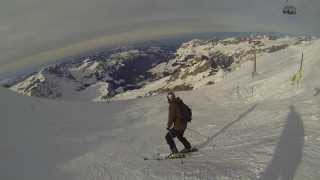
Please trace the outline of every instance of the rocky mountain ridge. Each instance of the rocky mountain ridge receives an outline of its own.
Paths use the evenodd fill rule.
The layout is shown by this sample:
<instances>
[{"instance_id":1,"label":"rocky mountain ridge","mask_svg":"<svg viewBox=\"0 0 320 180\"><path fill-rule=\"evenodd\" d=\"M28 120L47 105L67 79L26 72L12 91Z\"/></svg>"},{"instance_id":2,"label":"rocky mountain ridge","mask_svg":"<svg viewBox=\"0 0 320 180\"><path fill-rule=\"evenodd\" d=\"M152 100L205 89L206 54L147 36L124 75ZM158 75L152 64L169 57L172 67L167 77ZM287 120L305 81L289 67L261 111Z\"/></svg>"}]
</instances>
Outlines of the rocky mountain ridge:
<instances>
[{"instance_id":1,"label":"rocky mountain ridge","mask_svg":"<svg viewBox=\"0 0 320 180\"><path fill-rule=\"evenodd\" d=\"M257 57L285 50L290 47L297 46L302 43L312 43L312 39L304 37L279 37L264 35L265 36L247 37L233 37L222 39L213 38L215 39L205 40L195 39L182 44L178 49L172 49L160 46L155 48L154 46L143 48L121 48L109 54L103 54L86 57L81 60L51 65L37 72L26 77L10 86L10 89L25 95L54 99L73 100L106 101L124 99L129 99L154 95L172 90L177 91L186 90L190 90L204 86L214 84L222 80L225 75L234 71L241 67L242 64L252 60L256 51ZM255 43L255 50L253 47L252 41Z\"/></svg>"}]
</instances>

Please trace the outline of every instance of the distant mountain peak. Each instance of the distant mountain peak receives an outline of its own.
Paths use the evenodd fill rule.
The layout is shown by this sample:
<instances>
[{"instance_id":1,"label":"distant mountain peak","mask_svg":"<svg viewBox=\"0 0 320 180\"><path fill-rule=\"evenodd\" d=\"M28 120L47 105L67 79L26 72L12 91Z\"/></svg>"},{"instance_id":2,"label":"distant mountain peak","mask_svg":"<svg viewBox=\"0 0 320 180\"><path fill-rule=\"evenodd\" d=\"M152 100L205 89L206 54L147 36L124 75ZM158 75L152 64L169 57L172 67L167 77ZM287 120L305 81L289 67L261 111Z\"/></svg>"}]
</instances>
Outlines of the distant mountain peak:
<instances>
[{"instance_id":1,"label":"distant mountain peak","mask_svg":"<svg viewBox=\"0 0 320 180\"><path fill-rule=\"evenodd\" d=\"M313 38L303 37L289 37L281 38L276 36L266 35L260 35L252 37L230 37L222 39L214 38L205 40L195 39L184 43L177 49L171 49L167 47L156 46L152 46L144 48L121 48L114 50L111 54L102 53L87 57L79 60L50 65L37 72L10 84L12 90L25 95L49 98L54 99L77 100L100 101L136 98L147 96L154 95L171 90L179 91L184 90L190 90L208 85L214 84L222 80L226 73L231 73L241 67L243 63L252 60L255 51L258 57L284 50L290 47L310 42ZM254 45L256 50L252 50Z\"/></svg>"}]
</instances>

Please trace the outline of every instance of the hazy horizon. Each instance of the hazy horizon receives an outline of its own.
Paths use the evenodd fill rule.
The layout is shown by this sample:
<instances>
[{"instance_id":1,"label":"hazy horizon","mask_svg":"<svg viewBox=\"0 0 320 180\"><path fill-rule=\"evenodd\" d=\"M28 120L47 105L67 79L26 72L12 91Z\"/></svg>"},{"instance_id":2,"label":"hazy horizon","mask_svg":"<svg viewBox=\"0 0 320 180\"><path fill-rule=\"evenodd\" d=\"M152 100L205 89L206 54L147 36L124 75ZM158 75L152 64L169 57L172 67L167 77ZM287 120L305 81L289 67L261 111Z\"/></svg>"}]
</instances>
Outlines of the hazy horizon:
<instances>
[{"instance_id":1,"label":"hazy horizon","mask_svg":"<svg viewBox=\"0 0 320 180\"><path fill-rule=\"evenodd\" d=\"M61 59L104 47L114 46L118 45L177 36L183 34L210 32L275 32L295 34L319 35L320 23L318 19L320 12L318 8L320 4L319 0L289 0L289 3L297 7L298 14L294 16L286 16L281 13L281 9L285 5L285 1L271 0L267 2L262 0L239 0L235 2L231 0L201 0L197 1L187 0L124 0L120 1L114 0L103 1L99 0L72 0L66 1L60 0L54 1L32 0L14 0L6 2L1 2L0 11L0 54L0 75L13 74L22 70L29 69Z\"/></svg>"}]
</instances>

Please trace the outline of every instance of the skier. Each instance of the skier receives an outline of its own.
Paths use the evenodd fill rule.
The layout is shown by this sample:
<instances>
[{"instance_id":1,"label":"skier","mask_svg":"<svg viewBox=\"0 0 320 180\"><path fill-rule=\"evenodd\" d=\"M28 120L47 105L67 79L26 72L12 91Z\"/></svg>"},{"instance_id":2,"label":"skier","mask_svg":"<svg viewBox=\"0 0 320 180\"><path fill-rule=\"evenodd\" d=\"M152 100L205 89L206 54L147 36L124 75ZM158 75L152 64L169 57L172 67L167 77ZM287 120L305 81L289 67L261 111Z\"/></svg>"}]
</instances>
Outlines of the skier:
<instances>
[{"instance_id":1,"label":"skier","mask_svg":"<svg viewBox=\"0 0 320 180\"><path fill-rule=\"evenodd\" d=\"M185 137L183 136L185 131L187 127L187 121L184 117L181 107L182 100L178 97L177 98L173 92L169 92L167 96L168 101L169 105L169 113L167 127L168 132L165 137L168 144L172 153L167 157L171 158L169 157L174 157L181 153L191 152L191 145ZM182 144L183 144L185 148L179 153L179 152L174 141L175 136L176 137L177 137Z\"/></svg>"}]
</instances>

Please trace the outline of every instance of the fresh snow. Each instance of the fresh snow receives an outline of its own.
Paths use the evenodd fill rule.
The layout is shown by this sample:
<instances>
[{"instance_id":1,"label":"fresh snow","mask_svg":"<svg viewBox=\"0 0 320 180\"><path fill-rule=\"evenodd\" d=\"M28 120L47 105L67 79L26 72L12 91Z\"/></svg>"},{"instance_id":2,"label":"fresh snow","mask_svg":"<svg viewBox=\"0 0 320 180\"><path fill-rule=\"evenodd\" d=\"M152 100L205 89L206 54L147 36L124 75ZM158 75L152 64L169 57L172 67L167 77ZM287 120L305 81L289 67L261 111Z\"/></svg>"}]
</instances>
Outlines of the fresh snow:
<instances>
[{"instance_id":1,"label":"fresh snow","mask_svg":"<svg viewBox=\"0 0 320 180\"><path fill-rule=\"evenodd\" d=\"M320 40L314 40L309 44L300 44L272 54L266 54L258 57L258 75L251 80L252 61L246 61L239 69L225 75L220 82L191 91L176 93L193 109L193 119L185 135L194 145L200 147L199 154L185 159L162 161L144 161L143 157L169 152L165 139L168 106L165 96L161 95L150 97L106 103L55 101L19 95L4 88L0 88L0 111L1 115L0 136L0 179L9 180L17 179L76 180L153 179L210 179L227 180L244 179L275 180L279 179L316 180L320 177L320 80ZM304 78L300 87L291 84L290 78L299 69L302 48L304 52ZM254 88L253 95L250 88Z\"/></svg>"}]
</instances>

